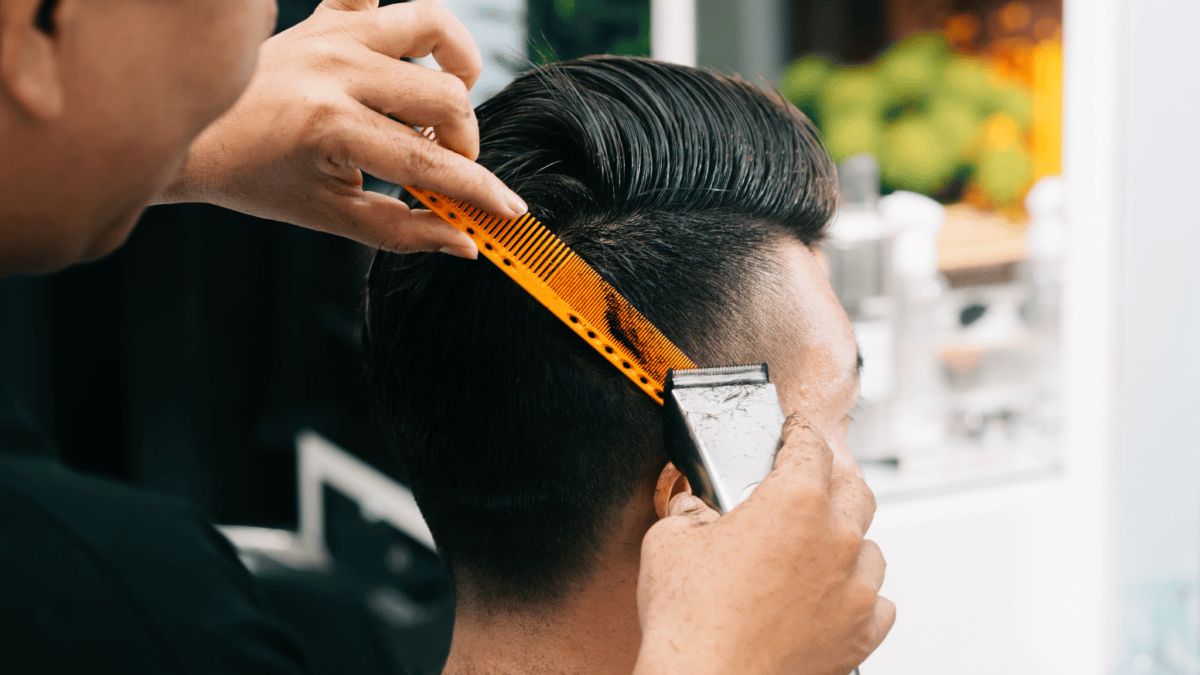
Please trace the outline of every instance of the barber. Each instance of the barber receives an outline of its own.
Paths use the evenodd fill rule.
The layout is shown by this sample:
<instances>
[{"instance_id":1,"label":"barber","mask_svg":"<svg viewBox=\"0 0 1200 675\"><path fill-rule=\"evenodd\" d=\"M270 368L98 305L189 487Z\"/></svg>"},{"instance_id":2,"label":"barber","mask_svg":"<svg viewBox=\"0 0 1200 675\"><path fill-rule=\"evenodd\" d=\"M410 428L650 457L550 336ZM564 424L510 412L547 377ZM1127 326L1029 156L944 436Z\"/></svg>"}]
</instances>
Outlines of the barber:
<instances>
[{"instance_id":1,"label":"barber","mask_svg":"<svg viewBox=\"0 0 1200 675\"><path fill-rule=\"evenodd\" d=\"M498 216L517 216L527 209L519 197L477 164L478 130L467 92L481 70L480 52L463 26L433 0L377 8L377 0L327 0L303 23L268 40L276 12L273 0L0 0L0 275L45 273L104 256L125 241L143 208L152 203L205 202L342 236L392 252L439 251L472 259L478 254L472 239L432 215L362 189L362 172L460 197ZM189 506L160 496L70 472L56 461L51 443L33 427L8 388L0 386L0 671L7 672L305 672L304 656L266 606L225 540ZM644 540L638 594L643 637L638 673L787 673L845 675L870 654L892 627L895 606L878 596L885 566L877 546L864 538L876 505L852 459L834 456L819 433L796 419L788 423L775 470L748 503L721 518L689 494L678 495ZM420 138L412 126L436 128L445 149ZM399 60L433 55L442 73Z\"/></svg>"}]
</instances>

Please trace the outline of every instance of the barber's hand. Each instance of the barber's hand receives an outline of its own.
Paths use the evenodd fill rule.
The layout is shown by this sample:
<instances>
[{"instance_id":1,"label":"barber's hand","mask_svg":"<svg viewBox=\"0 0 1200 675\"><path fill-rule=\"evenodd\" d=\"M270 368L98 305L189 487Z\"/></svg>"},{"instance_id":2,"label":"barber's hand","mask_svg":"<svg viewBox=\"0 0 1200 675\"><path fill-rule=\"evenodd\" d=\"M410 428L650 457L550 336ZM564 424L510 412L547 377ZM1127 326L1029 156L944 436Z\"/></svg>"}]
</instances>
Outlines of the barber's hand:
<instances>
[{"instance_id":1,"label":"barber's hand","mask_svg":"<svg viewBox=\"0 0 1200 675\"><path fill-rule=\"evenodd\" d=\"M509 218L526 212L525 204L497 178L472 160L479 155L478 127L467 91L481 72L481 54L465 27L436 1L421 0L378 8L378 0L324 0L310 19L268 40L262 48L257 72L238 103L196 138L181 176L159 198L163 202L205 201L254 215L342 235L371 246L401 252L437 250L473 258L477 250L470 237L425 210L412 211L397 199L362 191L362 171L400 185L416 185L464 199L489 212ZM401 61L401 57L422 57L432 54L444 72ZM445 149L421 137L411 126L433 126Z\"/></svg>"},{"instance_id":2,"label":"barber's hand","mask_svg":"<svg viewBox=\"0 0 1200 675\"><path fill-rule=\"evenodd\" d=\"M635 674L703 673L847 675L881 643L895 620L895 606L877 594L883 582L885 564L879 548L864 537L876 509L873 494L852 467L835 466L831 450L816 430L793 417L784 427L784 444L777 457L775 469L746 501L722 517L686 492L673 497L668 516L651 528L643 542L638 597L643 642Z\"/></svg>"}]
</instances>

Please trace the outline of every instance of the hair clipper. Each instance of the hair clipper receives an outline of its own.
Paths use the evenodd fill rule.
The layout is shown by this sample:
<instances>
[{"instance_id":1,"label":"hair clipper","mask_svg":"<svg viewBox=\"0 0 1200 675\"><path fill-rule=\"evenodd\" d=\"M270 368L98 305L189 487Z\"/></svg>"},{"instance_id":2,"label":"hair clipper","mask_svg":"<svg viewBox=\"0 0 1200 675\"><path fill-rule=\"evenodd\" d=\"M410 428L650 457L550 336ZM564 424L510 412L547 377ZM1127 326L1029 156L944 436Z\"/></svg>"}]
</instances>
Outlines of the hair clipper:
<instances>
[{"instance_id":1,"label":"hair clipper","mask_svg":"<svg viewBox=\"0 0 1200 675\"><path fill-rule=\"evenodd\" d=\"M744 501L771 471L781 443L783 425L786 420L774 385L769 382L767 363L757 365L677 370L669 370L664 389L664 437L669 458L688 479L693 493L723 514ZM860 675L857 667L850 675Z\"/></svg>"},{"instance_id":2,"label":"hair clipper","mask_svg":"<svg viewBox=\"0 0 1200 675\"><path fill-rule=\"evenodd\" d=\"M693 493L721 513L728 512L746 499L773 468L785 419L774 384L770 384L767 363L757 365L677 370L669 371L664 390L664 437L669 458L688 479Z\"/></svg>"}]
</instances>

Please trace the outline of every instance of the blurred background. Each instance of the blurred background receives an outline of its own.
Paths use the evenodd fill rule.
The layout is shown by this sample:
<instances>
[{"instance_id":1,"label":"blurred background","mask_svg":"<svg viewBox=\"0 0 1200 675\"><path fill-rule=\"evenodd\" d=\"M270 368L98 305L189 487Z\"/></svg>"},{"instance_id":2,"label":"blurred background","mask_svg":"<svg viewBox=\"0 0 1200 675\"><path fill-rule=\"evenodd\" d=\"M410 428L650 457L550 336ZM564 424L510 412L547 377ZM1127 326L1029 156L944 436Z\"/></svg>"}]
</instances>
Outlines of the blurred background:
<instances>
[{"instance_id":1,"label":"blurred background","mask_svg":"<svg viewBox=\"0 0 1200 675\"><path fill-rule=\"evenodd\" d=\"M471 95L479 103L529 65L594 54L643 55L735 73L785 96L815 122L839 168L843 203L823 252L864 354L864 404L851 443L881 504L872 533L891 562L884 591L901 609L893 635L862 669L868 675L948 673L1200 673L1200 446L1191 420L1200 401L1200 360L1197 356L1200 222L1192 197L1200 144L1200 90L1191 43L1200 7L1182 0L443 0L477 37L485 58L484 73ZM361 364L358 313L370 252L353 243L207 206L185 205L150 209L126 246L105 260L46 277L0 280L0 373L16 385L71 467L192 500L219 522L282 604L311 578L333 579L361 602L414 672L438 672L453 617L447 587L404 486L405 478L371 417ZM311 14L316 0L280 0L280 31Z\"/></svg>"}]
</instances>

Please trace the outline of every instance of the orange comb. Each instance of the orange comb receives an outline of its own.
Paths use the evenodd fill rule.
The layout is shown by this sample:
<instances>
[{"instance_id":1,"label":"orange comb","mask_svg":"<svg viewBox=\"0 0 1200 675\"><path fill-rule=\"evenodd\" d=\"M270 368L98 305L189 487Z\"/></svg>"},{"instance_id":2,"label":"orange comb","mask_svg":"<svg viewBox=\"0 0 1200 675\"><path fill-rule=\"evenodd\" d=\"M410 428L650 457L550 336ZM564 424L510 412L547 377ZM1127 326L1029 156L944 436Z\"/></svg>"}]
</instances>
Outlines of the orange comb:
<instances>
[{"instance_id":1,"label":"orange comb","mask_svg":"<svg viewBox=\"0 0 1200 675\"><path fill-rule=\"evenodd\" d=\"M696 365L578 255L530 214L514 219L499 219L461 201L419 187L405 186L407 190L429 209L473 239L482 253L656 401L661 405L668 369L692 369Z\"/></svg>"}]
</instances>

